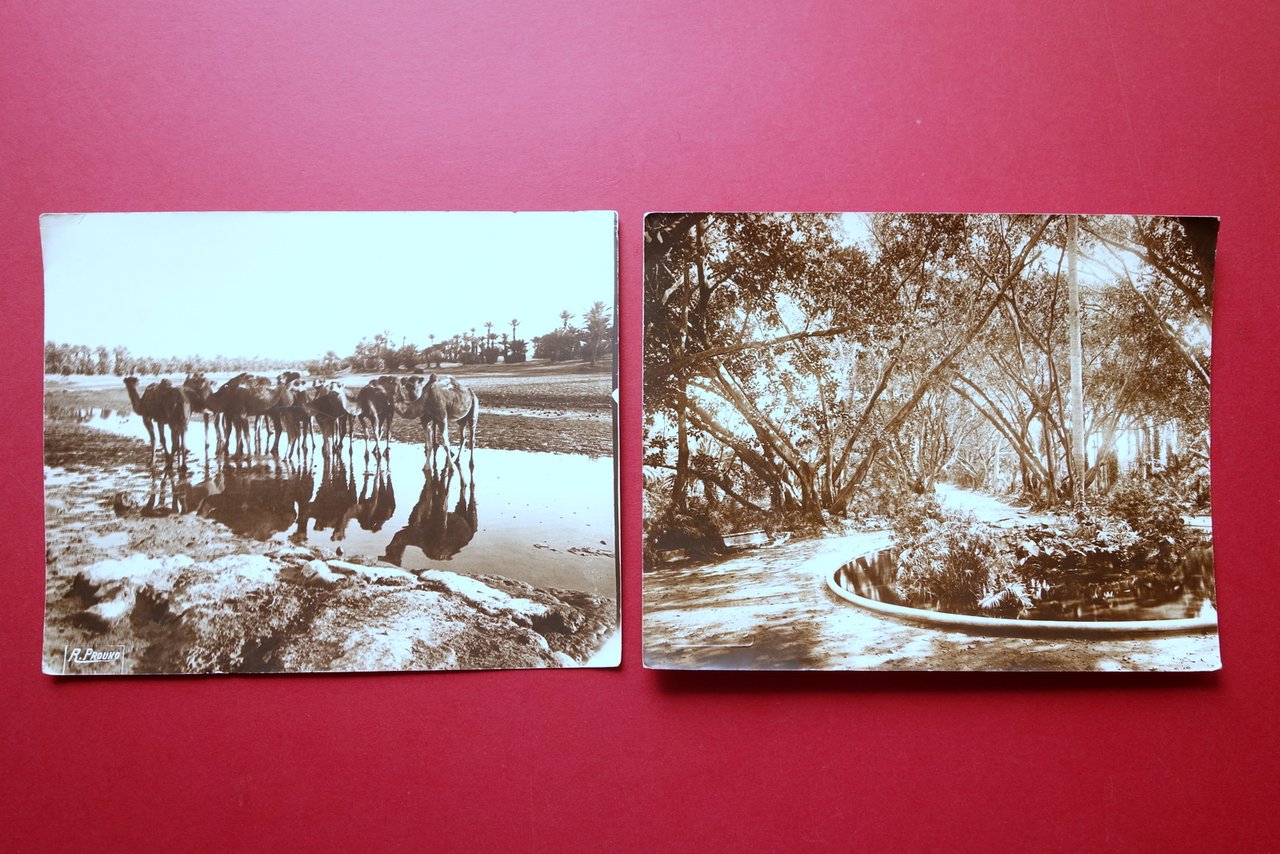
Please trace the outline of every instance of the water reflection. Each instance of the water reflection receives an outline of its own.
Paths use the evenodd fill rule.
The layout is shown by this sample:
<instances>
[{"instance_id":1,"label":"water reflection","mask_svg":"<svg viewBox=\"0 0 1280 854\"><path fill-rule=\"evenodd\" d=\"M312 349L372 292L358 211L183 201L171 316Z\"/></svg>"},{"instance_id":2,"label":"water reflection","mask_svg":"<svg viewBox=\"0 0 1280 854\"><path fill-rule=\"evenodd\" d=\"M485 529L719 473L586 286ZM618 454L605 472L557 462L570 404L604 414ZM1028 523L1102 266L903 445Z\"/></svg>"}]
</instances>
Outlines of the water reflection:
<instances>
[{"instance_id":1,"label":"water reflection","mask_svg":"<svg viewBox=\"0 0 1280 854\"><path fill-rule=\"evenodd\" d=\"M168 470L153 472L148 499L139 509L143 516L160 516L193 513L218 521L239 535L264 540L290 528L298 518L304 518L311 498L314 479L310 469L288 464L258 462L223 466L210 470L214 473L196 481L184 474Z\"/></svg>"},{"instance_id":2,"label":"water reflection","mask_svg":"<svg viewBox=\"0 0 1280 854\"><path fill-rule=\"evenodd\" d=\"M95 407L91 408L64 406L47 406L46 414L56 419L81 423L88 423L96 418L105 420L111 416L111 410Z\"/></svg>"},{"instance_id":3,"label":"water reflection","mask_svg":"<svg viewBox=\"0 0 1280 854\"><path fill-rule=\"evenodd\" d=\"M308 523L315 532L331 531L330 540L336 542L345 540L350 522L355 519L362 530L376 533L395 515L396 503L389 461L376 460L374 470L365 470L358 495L354 470L340 452L332 453L326 451L322 455L322 472L320 485L306 510L299 514L297 529L291 536L292 541L303 543L308 539Z\"/></svg>"},{"instance_id":4,"label":"water reflection","mask_svg":"<svg viewBox=\"0 0 1280 854\"><path fill-rule=\"evenodd\" d=\"M473 473L468 484L464 487L462 475L458 475L459 488L456 505L452 511L447 511L453 478L453 468L447 468L438 473L433 467L428 473L418 501L410 513L407 524L394 534L381 559L403 566L405 549L411 546L419 548L427 557L436 560L450 560L473 539L478 528L475 477Z\"/></svg>"},{"instance_id":5,"label":"water reflection","mask_svg":"<svg viewBox=\"0 0 1280 854\"><path fill-rule=\"evenodd\" d=\"M213 478L207 478L192 488L200 497L196 512L223 524L239 535L265 540L289 528L299 517L304 516L312 494L314 479L310 469L287 464L250 463L222 466Z\"/></svg>"},{"instance_id":6,"label":"water reflection","mask_svg":"<svg viewBox=\"0 0 1280 854\"><path fill-rule=\"evenodd\" d=\"M486 481L486 515L478 517L476 474L458 473L456 466L438 466L434 477L424 470L424 446L391 442L394 452L381 460L353 458L347 446L339 454L325 453L321 444L294 462L259 456L245 461L227 460L208 447L202 455L197 432L188 436L191 459L188 471L122 467L114 473L122 496L119 512L142 512L152 516L201 512L243 535L298 544L351 556L392 559L408 569L425 569L447 560L451 572L497 574L534 584L612 595L616 593L615 561L610 550L614 530L612 461L583 456L480 448L475 451L476 472ZM119 409L103 420L101 410L58 410L50 406L48 416L73 420L89 417L96 429L144 441L147 437L137 416ZM194 419L190 431L204 430Z\"/></svg>"},{"instance_id":7,"label":"water reflection","mask_svg":"<svg viewBox=\"0 0 1280 854\"><path fill-rule=\"evenodd\" d=\"M205 471L214 472L197 481L171 469L152 471L148 498L138 511L148 517L193 513L218 521L239 535L264 541L292 528L289 540L304 545L312 532L330 532L329 541L344 542L353 519L362 530L376 534L395 516L396 500L389 462L378 461L363 473L358 491L354 470L340 453L324 453L318 490L312 467L286 462L262 460L209 466ZM415 547L432 560L449 560L471 542L478 529L475 476L468 480L451 469L429 470L419 497L404 526L391 537L381 558L402 566L406 548ZM456 504L448 509L455 480L458 484Z\"/></svg>"},{"instance_id":8,"label":"water reflection","mask_svg":"<svg viewBox=\"0 0 1280 854\"><path fill-rule=\"evenodd\" d=\"M998 614L1026 619L1102 621L1180 619L1200 617L1214 609L1215 597L1212 545L1190 548L1184 556L1168 564L1148 563L1131 564L1097 561L1089 565L1050 572L1025 580L1034 600L1032 606L1016 614ZM877 602L943 611L939 601L907 600L897 590L898 559L894 550L886 550L849 562L840 569L837 579L844 589ZM979 609L971 612L974 616L997 616Z\"/></svg>"},{"instance_id":9,"label":"water reflection","mask_svg":"<svg viewBox=\"0 0 1280 854\"><path fill-rule=\"evenodd\" d=\"M371 532L378 532L394 515L396 508L394 489L388 454L387 462L375 461L375 468L373 472L366 471L363 479L360 498L357 503L356 519L362 529Z\"/></svg>"},{"instance_id":10,"label":"water reflection","mask_svg":"<svg viewBox=\"0 0 1280 854\"><path fill-rule=\"evenodd\" d=\"M347 526L354 513L358 498L353 475L349 474L348 466L340 453L324 453L323 458L321 481L307 513L300 516L297 529L290 539L300 543L307 539L307 526L310 519L315 531L332 530L331 541L345 540Z\"/></svg>"}]
</instances>

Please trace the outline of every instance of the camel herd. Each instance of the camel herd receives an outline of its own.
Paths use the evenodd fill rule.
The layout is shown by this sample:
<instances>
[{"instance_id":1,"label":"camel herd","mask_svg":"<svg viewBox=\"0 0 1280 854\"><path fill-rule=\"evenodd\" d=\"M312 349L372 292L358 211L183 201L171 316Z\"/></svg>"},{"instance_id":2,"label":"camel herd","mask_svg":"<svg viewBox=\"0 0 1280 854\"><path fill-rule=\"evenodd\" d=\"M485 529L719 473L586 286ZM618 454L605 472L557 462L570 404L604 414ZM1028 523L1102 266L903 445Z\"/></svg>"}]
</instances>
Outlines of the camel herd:
<instances>
[{"instance_id":1,"label":"camel herd","mask_svg":"<svg viewBox=\"0 0 1280 854\"><path fill-rule=\"evenodd\" d=\"M143 418L155 457L157 435L167 465L186 466L186 430L194 413L204 415L206 448L210 420L214 424L217 454L243 458L251 452L251 438L260 450L263 427L273 455L278 455L281 436L287 438L286 456L302 455L315 445L313 430L318 428L325 453L341 451L342 442L352 436L356 423L362 427L367 456L371 434L375 458L389 452L391 427L396 415L420 419L425 430L427 459L424 469L433 468L438 449L443 447L447 461L461 470L462 447L468 445L474 470L474 441L479 412L479 397L451 376L383 376L356 390L337 381L314 380L309 386L297 372L286 371L274 379L239 373L215 389L207 377L199 373L188 376L180 387L163 378L139 393L137 377L123 379L134 411ZM456 457L451 450L450 424L457 428L458 446ZM166 429L172 441L166 445ZM233 437L236 450L231 454Z\"/></svg>"}]
</instances>

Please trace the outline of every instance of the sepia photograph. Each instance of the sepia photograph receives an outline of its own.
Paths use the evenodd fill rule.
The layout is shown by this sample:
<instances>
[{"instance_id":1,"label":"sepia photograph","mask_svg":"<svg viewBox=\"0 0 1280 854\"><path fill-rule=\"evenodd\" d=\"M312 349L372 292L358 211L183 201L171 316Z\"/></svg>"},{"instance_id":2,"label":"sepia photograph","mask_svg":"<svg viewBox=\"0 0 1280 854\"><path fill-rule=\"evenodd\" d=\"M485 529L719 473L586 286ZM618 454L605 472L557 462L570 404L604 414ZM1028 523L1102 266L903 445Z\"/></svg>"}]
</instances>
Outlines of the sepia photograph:
<instances>
[{"instance_id":1,"label":"sepia photograph","mask_svg":"<svg viewBox=\"0 0 1280 854\"><path fill-rule=\"evenodd\" d=\"M615 498L616 214L606 211L574 212L271 212L45 214L40 220L45 272L44 446L46 589L43 671L55 675L170 674L613 667L620 663Z\"/></svg>"},{"instance_id":2,"label":"sepia photograph","mask_svg":"<svg viewBox=\"0 0 1280 854\"><path fill-rule=\"evenodd\" d=\"M1220 668L1210 497L1210 359L1217 218L1180 216L887 213L655 213L645 222L643 640L645 665L658 669L1200 671Z\"/></svg>"}]
</instances>

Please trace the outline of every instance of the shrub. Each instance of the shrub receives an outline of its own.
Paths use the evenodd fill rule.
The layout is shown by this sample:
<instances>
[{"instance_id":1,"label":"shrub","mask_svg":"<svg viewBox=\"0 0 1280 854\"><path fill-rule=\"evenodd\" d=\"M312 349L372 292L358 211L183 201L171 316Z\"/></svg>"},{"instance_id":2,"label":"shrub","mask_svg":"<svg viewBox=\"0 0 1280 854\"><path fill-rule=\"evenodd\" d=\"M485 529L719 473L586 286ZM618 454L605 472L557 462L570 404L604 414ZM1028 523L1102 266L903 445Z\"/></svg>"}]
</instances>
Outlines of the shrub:
<instances>
[{"instance_id":1,"label":"shrub","mask_svg":"<svg viewBox=\"0 0 1280 854\"><path fill-rule=\"evenodd\" d=\"M907 601L936 605L946 611L976 612L984 602L1007 608L1010 601L1020 602L1026 598L1025 589L1020 590L1012 556L997 530L979 522L970 514L947 516L939 520L926 516L922 521L921 535L910 539L898 539L903 547L900 552L897 585L899 592Z\"/></svg>"},{"instance_id":2,"label":"shrub","mask_svg":"<svg viewBox=\"0 0 1280 854\"><path fill-rule=\"evenodd\" d=\"M895 539L898 543L909 543L921 539L932 524L943 521L943 512L939 503L934 495L926 494L901 503L894 512L891 524Z\"/></svg>"},{"instance_id":3,"label":"shrub","mask_svg":"<svg viewBox=\"0 0 1280 854\"><path fill-rule=\"evenodd\" d=\"M646 544L647 549L656 556L656 552L672 549L682 549L692 556L702 558L718 555L724 551L722 535L715 523L706 513L695 510L680 511L673 509L652 524Z\"/></svg>"},{"instance_id":4,"label":"shrub","mask_svg":"<svg viewBox=\"0 0 1280 854\"><path fill-rule=\"evenodd\" d=\"M1167 555L1173 546L1186 537L1185 525L1182 518L1183 509L1176 495L1158 487L1156 483L1135 478L1125 478L1113 489L1108 500L1107 509L1110 514L1124 521L1137 535L1144 546L1155 550L1162 555Z\"/></svg>"},{"instance_id":5,"label":"shrub","mask_svg":"<svg viewBox=\"0 0 1280 854\"><path fill-rule=\"evenodd\" d=\"M650 568L659 564L659 552L678 548L695 557L711 557L724 551L720 531L704 503L692 498L684 510L677 508L671 497L672 479L670 475L654 475L646 472L644 486L644 513L647 521L643 549L645 565Z\"/></svg>"},{"instance_id":6,"label":"shrub","mask_svg":"<svg viewBox=\"0 0 1280 854\"><path fill-rule=\"evenodd\" d=\"M1011 539L1019 564L1031 568L1057 569L1081 566L1097 556L1122 561L1131 559L1139 542L1139 537L1123 519L1103 515L1081 514L1053 525L1038 525L1021 528Z\"/></svg>"}]
</instances>

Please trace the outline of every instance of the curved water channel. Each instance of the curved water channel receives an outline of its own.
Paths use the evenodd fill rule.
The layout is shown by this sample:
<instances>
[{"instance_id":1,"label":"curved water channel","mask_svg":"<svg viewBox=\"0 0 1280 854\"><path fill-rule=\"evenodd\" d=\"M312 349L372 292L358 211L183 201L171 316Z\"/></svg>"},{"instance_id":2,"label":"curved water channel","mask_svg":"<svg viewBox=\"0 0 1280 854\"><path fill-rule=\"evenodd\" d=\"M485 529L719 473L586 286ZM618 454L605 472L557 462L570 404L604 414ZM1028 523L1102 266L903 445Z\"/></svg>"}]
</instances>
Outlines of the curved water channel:
<instances>
[{"instance_id":1,"label":"curved water channel","mask_svg":"<svg viewBox=\"0 0 1280 854\"><path fill-rule=\"evenodd\" d=\"M1193 549L1166 568L1098 565L1060 572L1056 584L1036 586L1034 603L1015 618L1023 620L1104 622L1182 620L1210 617L1215 614L1216 600L1213 573L1212 546L1207 545ZM898 606L947 613L938 601L908 601L897 590L898 557L896 551L891 548L860 557L841 566L835 574L835 581L842 589L868 600ZM974 610L969 616L989 618L992 614Z\"/></svg>"},{"instance_id":2,"label":"curved water channel","mask_svg":"<svg viewBox=\"0 0 1280 854\"><path fill-rule=\"evenodd\" d=\"M535 584L616 597L613 459L579 455L477 448L473 476L463 464L464 475L426 476L423 446L392 441L389 460L365 459L363 440L356 438L353 449L325 456L317 449L300 462L259 455L245 461L219 460L205 445L203 420L194 418L186 436L190 455L187 472L152 471L149 495L135 496L150 512L196 512L221 523L242 536L295 543L389 561L409 569L435 567L461 573L499 575ZM100 409L60 411L50 409L49 417L70 419L118 435L148 440L142 420L132 413Z\"/></svg>"}]
</instances>

